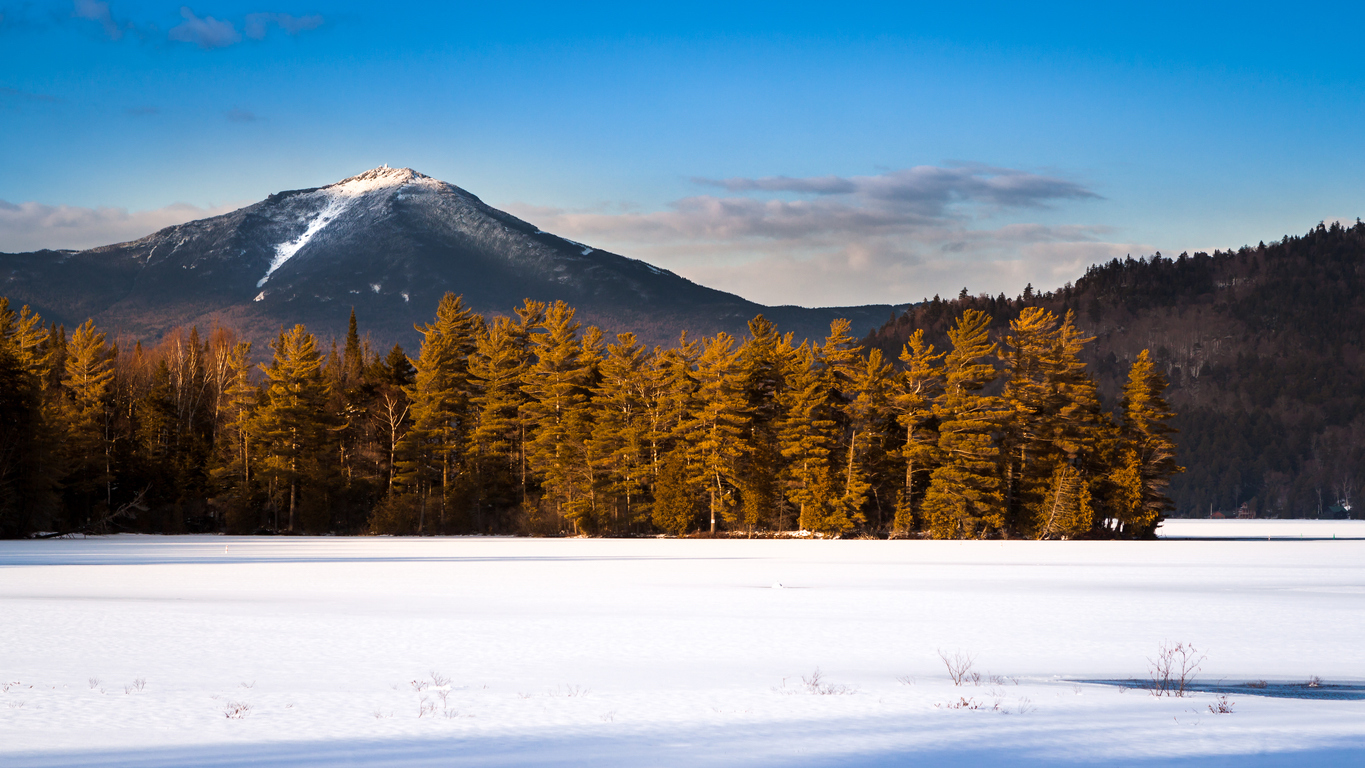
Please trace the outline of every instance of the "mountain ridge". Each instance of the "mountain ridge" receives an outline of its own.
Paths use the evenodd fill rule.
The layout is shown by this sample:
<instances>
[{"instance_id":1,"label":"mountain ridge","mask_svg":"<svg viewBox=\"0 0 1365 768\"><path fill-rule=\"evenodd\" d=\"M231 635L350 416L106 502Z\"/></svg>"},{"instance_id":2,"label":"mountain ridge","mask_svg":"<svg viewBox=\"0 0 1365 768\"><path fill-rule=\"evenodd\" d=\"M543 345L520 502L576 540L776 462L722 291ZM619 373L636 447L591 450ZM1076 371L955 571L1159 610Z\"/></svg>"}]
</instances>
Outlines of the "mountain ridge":
<instances>
[{"instance_id":1,"label":"mountain ridge","mask_svg":"<svg viewBox=\"0 0 1365 768\"><path fill-rule=\"evenodd\" d=\"M464 295L466 304L484 314L507 314L524 299L564 300L577 308L581 321L613 332L632 331L649 343L668 344L684 329L694 334L743 333L747 321L760 312L799 337L821 338L835 317L848 317L858 329L873 329L899 308L888 305L836 308L770 307L695 283L666 269L555 235L487 204L469 191L413 170L382 166L324 186L281 191L235 211L161 229L140 239L88 249L0 254L0 292L56 321L72 324L91 317L103 326L140 338L155 338L177 326L224 324L258 340L273 338L279 327L301 322L325 336L342 334L352 306L379 343L415 343L414 324L425 322L446 290Z\"/></svg>"}]
</instances>

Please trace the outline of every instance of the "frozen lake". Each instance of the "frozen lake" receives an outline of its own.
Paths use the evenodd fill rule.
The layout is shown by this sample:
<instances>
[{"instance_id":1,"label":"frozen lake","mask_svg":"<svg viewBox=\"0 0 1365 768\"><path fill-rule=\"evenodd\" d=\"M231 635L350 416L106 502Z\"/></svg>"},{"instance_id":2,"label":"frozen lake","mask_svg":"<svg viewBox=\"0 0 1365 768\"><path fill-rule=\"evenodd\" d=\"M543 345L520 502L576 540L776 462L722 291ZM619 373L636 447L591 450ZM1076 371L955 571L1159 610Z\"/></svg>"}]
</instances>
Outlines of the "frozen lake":
<instances>
[{"instance_id":1,"label":"frozen lake","mask_svg":"<svg viewBox=\"0 0 1365 768\"><path fill-rule=\"evenodd\" d=\"M1291 690L1316 675L1328 684L1365 685L1365 543L1360 522L1175 521L1157 542L1017 542L183 537L115 536L95 540L0 541L0 764L7 766L112 765L747 765L800 766L940 764L963 765L1365 765L1365 700L1274 698L1235 686L1267 680L1267 690ZM1140 690L1080 681L1142 678L1162 641L1188 641L1206 655L1198 682L1233 686L1234 713L1212 714L1215 693L1157 699ZM971 654L981 683L954 686L937 651ZM822 696L805 683L819 668Z\"/></svg>"}]
</instances>

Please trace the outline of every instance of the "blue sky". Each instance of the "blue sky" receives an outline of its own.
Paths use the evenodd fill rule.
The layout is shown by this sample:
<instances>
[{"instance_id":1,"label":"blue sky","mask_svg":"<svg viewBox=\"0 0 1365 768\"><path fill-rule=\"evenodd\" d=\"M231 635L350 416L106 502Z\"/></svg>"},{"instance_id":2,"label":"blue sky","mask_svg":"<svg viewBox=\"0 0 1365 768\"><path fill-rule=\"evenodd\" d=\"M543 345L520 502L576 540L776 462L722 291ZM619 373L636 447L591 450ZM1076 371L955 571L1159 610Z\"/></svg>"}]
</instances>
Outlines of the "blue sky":
<instances>
[{"instance_id":1,"label":"blue sky","mask_svg":"<svg viewBox=\"0 0 1365 768\"><path fill-rule=\"evenodd\" d=\"M1357 8L1346 5L1077 4L1025 9L1014 4L737 4L294 3L10 2L0 4L0 251L93 245L138 237L162 226L253 202L274 191L326 184L386 162L452 182L553 232L668 267L690 278L767 303L842 304L917 300L931 294L1052 288L1115 255L1233 247L1304 231L1321 220L1365 215L1365 93Z\"/></svg>"}]
</instances>

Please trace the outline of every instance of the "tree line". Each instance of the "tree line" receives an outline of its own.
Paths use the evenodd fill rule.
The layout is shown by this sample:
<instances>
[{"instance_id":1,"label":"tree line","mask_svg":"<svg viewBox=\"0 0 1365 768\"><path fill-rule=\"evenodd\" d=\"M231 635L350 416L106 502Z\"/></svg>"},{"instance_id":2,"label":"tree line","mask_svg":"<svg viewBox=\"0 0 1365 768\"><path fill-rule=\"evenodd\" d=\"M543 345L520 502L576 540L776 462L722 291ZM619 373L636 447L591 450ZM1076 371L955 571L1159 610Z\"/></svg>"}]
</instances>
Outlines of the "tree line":
<instances>
[{"instance_id":1,"label":"tree line","mask_svg":"<svg viewBox=\"0 0 1365 768\"><path fill-rule=\"evenodd\" d=\"M1241 507L1259 517L1361 517L1360 490L1365 484L1365 353L1365 223L1320 223L1302 235L1230 250L1117 259L1090 267L1077 282L1044 293L1027 288L1017 297L959 294L918 303L864 339L864 344L894 355L914 331L922 328L932 342L945 344L947 327L966 309L978 309L992 316L998 334L1027 307L1042 306L1060 315L1075 310L1082 331L1096 338L1081 356L1107 399L1119 398L1131 363L1144 348L1171 383L1165 397L1178 414L1171 422L1181 436L1177 462L1188 470L1173 478L1167 494L1175 501L1174 516L1236 515Z\"/></svg>"},{"instance_id":2,"label":"tree line","mask_svg":"<svg viewBox=\"0 0 1365 768\"><path fill-rule=\"evenodd\" d=\"M760 315L742 339L723 333L649 350L628 332L609 339L597 327L581 328L570 306L528 300L508 316L482 318L447 293L411 358L400 345L381 355L358 332L354 311L345 341L324 345L302 325L280 332L259 364L250 343L227 328L176 330L151 349L111 340L90 321L70 332L0 301L0 535L116 530L412 534L467 533L630 535L699 533L922 536L937 538L1150 537L1171 504L1164 491L1178 468L1163 375L1145 352L1137 356L1116 409L1108 410L1079 355L1088 342L1070 315L1029 307L996 334L989 315L971 308L956 318L940 351L916 330L893 363L879 349L864 350L841 319L823 341L797 343Z\"/></svg>"}]
</instances>

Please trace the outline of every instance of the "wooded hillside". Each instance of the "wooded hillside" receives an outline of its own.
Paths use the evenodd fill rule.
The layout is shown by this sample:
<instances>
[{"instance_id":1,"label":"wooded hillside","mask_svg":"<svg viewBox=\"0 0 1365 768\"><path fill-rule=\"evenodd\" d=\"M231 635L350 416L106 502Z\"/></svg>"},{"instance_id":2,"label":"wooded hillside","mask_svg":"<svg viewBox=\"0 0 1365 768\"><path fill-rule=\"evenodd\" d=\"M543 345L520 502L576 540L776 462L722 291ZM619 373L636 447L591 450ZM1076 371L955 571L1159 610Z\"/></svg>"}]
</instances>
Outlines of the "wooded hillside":
<instances>
[{"instance_id":1,"label":"wooded hillside","mask_svg":"<svg viewBox=\"0 0 1365 768\"><path fill-rule=\"evenodd\" d=\"M986 311L998 330L1030 306L1076 312L1078 328L1097 339L1080 354L1096 377L1108 404L1114 404L1130 363L1146 348L1171 384L1167 398L1179 415L1171 422L1179 431L1179 463L1187 469L1170 485L1178 516L1208 516L1212 511L1233 514L1244 505L1259 516L1328 517L1360 516L1357 499L1365 474L1365 226L1320 225L1303 236L1235 250L1114 261L1093 267L1077 282L1050 293L1027 292L1015 298L961 295L947 300L936 297L915 307L866 338L865 343L890 353L921 328L932 342L941 343L952 320L968 307Z\"/></svg>"}]
</instances>

